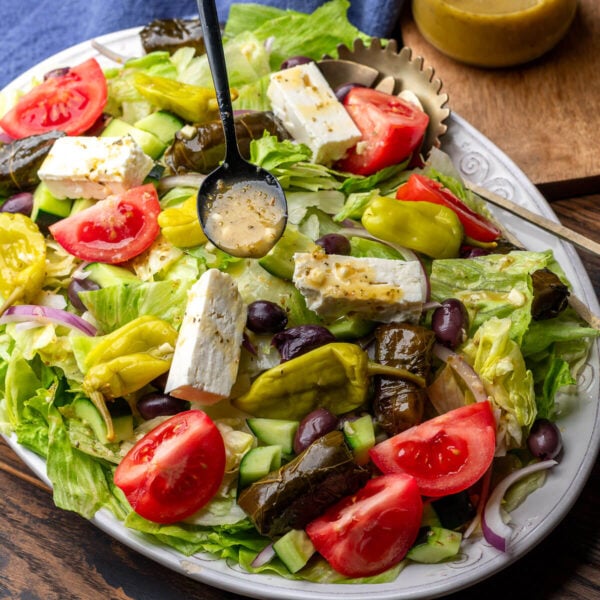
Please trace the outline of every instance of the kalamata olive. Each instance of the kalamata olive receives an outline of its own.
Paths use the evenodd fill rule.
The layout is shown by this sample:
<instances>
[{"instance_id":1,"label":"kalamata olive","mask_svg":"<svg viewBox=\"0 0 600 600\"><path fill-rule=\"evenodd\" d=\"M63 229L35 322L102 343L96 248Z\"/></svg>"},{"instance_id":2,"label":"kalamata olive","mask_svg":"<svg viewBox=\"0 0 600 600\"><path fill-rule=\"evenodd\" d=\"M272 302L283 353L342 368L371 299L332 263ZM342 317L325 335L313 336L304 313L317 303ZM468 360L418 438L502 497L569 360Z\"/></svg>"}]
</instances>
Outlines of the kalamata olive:
<instances>
[{"instance_id":1,"label":"kalamata olive","mask_svg":"<svg viewBox=\"0 0 600 600\"><path fill-rule=\"evenodd\" d=\"M70 300L74 308L82 312L88 310L79 297L79 293L85 291L91 291L100 289L100 286L94 281L88 278L81 279L73 278L69 284L67 292L69 300Z\"/></svg>"},{"instance_id":2,"label":"kalamata olive","mask_svg":"<svg viewBox=\"0 0 600 600\"><path fill-rule=\"evenodd\" d=\"M491 254L489 250L484 248L471 246L463 246L460 250L460 257L465 259L474 258Z\"/></svg>"},{"instance_id":3,"label":"kalamata olive","mask_svg":"<svg viewBox=\"0 0 600 600\"><path fill-rule=\"evenodd\" d=\"M64 67L60 68L57 68L45 73L43 77L44 80L48 80L46 79L61 77L65 75L69 72L70 68L68 67Z\"/></svg>"},{"instance_id":4,"label":"kalamata olive","mask_svg":"<svg viewBox=\"0 0 600 600\"><path fill-rule=\"evenodd\" d=\"M282 331L287 324L288 319L285 310L277 304L266 300L260 300L251 303L248 308L246 327L255 333L276 333Z\"/></svg>"},{"instance_id":5,"label":"kalamata olive","mask_svg":"<svg viewBox=\"0 0 600 600\"><path fill-rule=\"evenodd\" d=\"M289 328L274 335L272 341L272 345L276 347L280 354L282 361L286 361L301 355L316 348L336 340L335 336L325 327L314 325L302 325Z\"/></svg>"},{"instance_id":6,"label":"kalamata olive","mask_svg":"<svg viewBox=\"0 0 600 600\"><path fill-rule=\"evenodd\" d=\"M334 91L335 95L340 102L343 102L348 93L355 87L365 87L361 84L349 82L339 85Z\"/></svg>"},{"instance_id":7,"label":"kalamata olive","mask_svg":"<svg viewBox=\"0 0 600 600\"><path fill-rule=\"evenodd\" d=\"M33 195L29 192L20 192L7 198L0 208L0 212L13 213L20 213L30 217L33 207Z\"/></svg>"},{"instance_id":8,"label":"kalamata olive","mask_svg":"<svg viewBox=\"0 0 600 600\"><path fill-rule=\"evenodd\" d=\"M540 418L535 421L531 429L527 439L527 445L530 451L534 456L543 460L553 459L557 457L562 449L562 437L559 429L556 424L544 418Z\"/></svg>"},{"instance_id":9,"label":"kalamata olive","mask_svg":"<svg viewBox=\"0 0 600 600\"><path fill-rule=\"evenodd\" d=\"M438 342L443 345L449 348L454 349L463 342L466 338L469 325L469 319L467 311L463 303L459 299L452 298L443 301L440 307L436 308L433 313L431 326Z\"/></svg>"},{"instance_id":10,"label":"kalamata olive","mask_svg":"<svg viewBox=\"0 0 600 600\"><path fill-rule=\"evenodd\" d=\"M191 403L185 400L179 399L164 393L153 392L140 397L137 402L137 408L140 414L146 421L159 416L170 416L190 409Z\"/></svg>"},{"instance_id":11,"label":"kalamata olive","mask_svg":"<svg viewBox=\"0 0 600 600\"><path fill-rule=\"evenodd\" d=\"M314 62L311 58L304 56L299 55L297 56L293 56L283 61L281 64L280 70L282 70L309 63Z\"/></svg>"},{"instance_id":12,"label":"kalamata olive","mask_svg":"<svg viewBox=\"0 0 600 600\"><path fill-rule=\"evenodd\" d=\"M351 245L349 239L342 235L335 233L329 233L316 240L316 244L322 247L325 251L328 254L349 255L351 251Z\"/></svg>"},{"instance_id":13,"label":"kalamata olive","mask_svg":"<svg viewBox=\"0 0 600 600\"><path fill-rule=\"evenodd\" d=\"M324 408L319 408L306 415L300 423L295 435L293 447L296 454L300 453L313 443L317 439L337 428L338 422L338 418L328 410Z\"/></svg>"}]
</instances>

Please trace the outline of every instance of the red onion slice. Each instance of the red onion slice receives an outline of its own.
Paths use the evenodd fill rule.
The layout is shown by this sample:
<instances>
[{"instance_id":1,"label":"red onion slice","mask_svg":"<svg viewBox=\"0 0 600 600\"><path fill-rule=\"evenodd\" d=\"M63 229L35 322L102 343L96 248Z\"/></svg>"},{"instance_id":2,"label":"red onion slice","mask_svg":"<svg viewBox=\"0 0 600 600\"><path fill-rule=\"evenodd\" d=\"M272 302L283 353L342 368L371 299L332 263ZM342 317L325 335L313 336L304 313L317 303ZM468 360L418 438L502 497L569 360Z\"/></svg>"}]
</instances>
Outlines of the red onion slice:
<instances>
[{"instance_id":1,"label":"red onion slice","mask_svg":"<svg viewBox=\"0 0 600 600\"><path fill-rule=\"evenodd\" d=\"M471 391L477 402L489 400L483 383L475 371L466 361L461 355L436 342L433 348L433 352L436 357L450 366L461 378Z\"/></svg>"},{"instance_id":2,"label":"red onion slice","mask_svg":"<svg viewBox=\"0 0 600 600\"><path fill-rule=\"evenodd\" d=\"M534 463L515 471L503 479L495 488L487 501L482 517L482 528L485 539L493 546L497 549L503 552L509 551L509 546L513 531L511 527L502 520L501 503L504 496L510 486L520 479L538 471L550 468L558 463L554 460L548 460Z\"/></svg>"},{"instance_id":3,"label":"red onion slice","mask_svg":"<svg viewBox=\"0 0 600 600\"><path fill-rule=\"evenodd\" d=\"M15 322L33 321L42 324L52 323L65 326L92 336L96 335L96 329L93 325L76 315L67 311L50 307L35 305L13 305L6 310L0 319L0 324Z\"/></svg>"},{"instance_id":4,"label":"red onion slice","mask_svg":"<svg viewBox=\"0 0 600 600\"><path fill-rule=\"evenodd\" d=\"M252 562L250 567L258 568L266 564L272 560L275 555L275 551L272 543L264 548L261 552L259 552Z\"/></svg>"},{"instance_id":5,"label":"red onion slice","mask_svg":"<svg viewBox=\"0 0 600 600\"><path fill-rule=\"evenodd\" d=\"M98 52L104 56L117 63L123 64L128 61L130 57L125 56L116 52L113 50L102 44L97 40L91 40L91 46Z\"/></svg>"}]
</instances>

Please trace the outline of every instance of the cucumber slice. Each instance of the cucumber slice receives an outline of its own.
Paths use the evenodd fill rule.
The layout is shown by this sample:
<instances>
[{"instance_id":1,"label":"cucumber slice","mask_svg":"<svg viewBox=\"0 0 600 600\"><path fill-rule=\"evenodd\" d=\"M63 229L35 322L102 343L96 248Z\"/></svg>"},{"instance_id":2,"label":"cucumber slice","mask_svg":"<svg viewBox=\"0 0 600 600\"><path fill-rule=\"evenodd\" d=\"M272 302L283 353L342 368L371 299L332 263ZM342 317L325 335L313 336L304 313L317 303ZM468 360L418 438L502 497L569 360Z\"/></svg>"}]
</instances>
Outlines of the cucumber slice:
<instances>
[{"instance_id":1,"label":"cucumber slice","mask_svg":"<svg viewBox=\"0 0 600 600\"><path fill-rule=\"evenodd\" d=\"M272 249L263 257L258 260L259 264L271 274L286 280L292 280L295 265L293 257L294 253L299 252L312 252L319 247L308 237L303 234L293 227L288 225L281 237Z\"/></svg>"},{"instance_id":2,"label":"cucumber slice","mask_svg":"<svg viewBox=\"0 0 600 600\"><path fill-rule=\"evenodd\" d=\"M293 420L271 419L265 418L247 418L247 425L259 441L267 445L276 445L280 446L283 453L288 455L293 453L293 443L295 435L300 422Z\"/></svg>"},{"instance_id":3,"label":"cucumber slice","mask_svg":"<svg viewBox=\"0 0 600 600\"><path fill-rule=\"evenodd\" d=\"M76 417L91 428L99 441L103 444L109 443L106 436L107 435L106 426L103 419L98 410L90 401L84 398L77 398L73 404L73 409ZM117 416L113 416L112 419L115 437L113 443L127 439L133 436L133 418L132 414L124 414Z\"/></svg>"},{"instance_id":4,"label":"cucumber slice","mask_svg":"<svg viewBox=\"0 0 600 600\"><path fill-rule=\"evenodd\" d=\"M84 198L80 198L73 201L70 213L70 215L76 214L96 204L96 200L92 199Z\"/></svg>"},{"instance_id":5,"label":"cucumber slice","mask_svg":"<svg viewBox=\"0 0 600 600\"><path fill-rule=\"evenodd\" d=\"M419 537L416 544L411 548L406 557L416 562L429 564L438 563L442 561L456 556L459 552L462 539L462 534L458 532L438 527L427 527Z\"/></svg>"},{"instance_id":6,"label":"cucumber slice","mask_svg":"<svg viewBox=\"0 0 600 600\"><path fill-rule=\"evenodd\" d=\"M91 263L85 266L83 270L89 273L89 278L101 287L109 287L115 285L121 285L142 283L140 279L130 271L122 267L117 266L104 263Z\"/></svg>"},{"instance_id":7,"label":"cucumber slice","mask_svg":"<svg viewBox=\"0 0 600 600\"><path fill-rule=\"evenodd\" d=\"M327 325L327 327L334 336L340 340L352 340L366 336L374 330L376 323L372 321L362 319L354 316L339 319Z\"/></svg>"},{"instance_id":8,"label":"cucumber slice","mask_svg":"<svg viewBox=\"0 0 600 600\"><path fill-rule=\"evenodd\" d=\"M288 532L273 544L273 548L278 557L285 565L291 573L295 573L304 567L315 551L314 545L304 530L295 529Z\"/></svg>"},{"instance_id":9,"label":"cucumber slice","mask_svg":"<svg viewBox=\"0 0 600 600\"><path fill-rule=\"evenodd\" d=\"M31 215L31 219L42 226L47 226L59 220L68 216L71 212L72 204L72 200L68 199L58 199L50 192L45 183L41 182L36 188L33 193L33 206Z\"/></svg>"},{"instance_id":10,"label":"cucumber slice","mask_svg":"<svg viewBox=\"0 0 600 600\"><path fill-rule=\"evenodd\" d=\"M134 123L134 127L152 134L166 145L171 144L176 132L180 130L184 125L183 121L171 113L164 111L157 111L146 116Z\"/></svg>"},{"instance_id":11,"label":"cucumber slice","mask_svg":"<svg viewBox=\"0 0 600 600\"><path fill-rule=\"evenodd\" d=\"M343 427L343 431L347 443L352 450L358 464L365 464L369 459L368 451L375 445L375 434L373 422L370 415L365 415L353 421L346 421Z\"/></svg>"},{"instance_id":12,"label":"cucumber slice","mask_svg":"<svg viewBox=\"0 0 600 600\"><path fill-rule=\"evenodd\" d=\"M282 451L281 446L277 445L270 445L252 448L243 457L239 466L238 489L239 491L254 482L264 477L274 470L278 469L281 465Z\"/></svg>"},{"instance_id":13,"label":"cucumber slice","mask_svg":"<svg viewBox=\"0 0 600 600\"><path fill-rule=\"evenodd\" d=\"M129 135L134 139L143 151L147 155L154 159L160 157L166 148L167 144L163 142L153 134L138 128L118 118L113 118L102 132L100 137L121 137Z\"/></svg>"}]
</instances>

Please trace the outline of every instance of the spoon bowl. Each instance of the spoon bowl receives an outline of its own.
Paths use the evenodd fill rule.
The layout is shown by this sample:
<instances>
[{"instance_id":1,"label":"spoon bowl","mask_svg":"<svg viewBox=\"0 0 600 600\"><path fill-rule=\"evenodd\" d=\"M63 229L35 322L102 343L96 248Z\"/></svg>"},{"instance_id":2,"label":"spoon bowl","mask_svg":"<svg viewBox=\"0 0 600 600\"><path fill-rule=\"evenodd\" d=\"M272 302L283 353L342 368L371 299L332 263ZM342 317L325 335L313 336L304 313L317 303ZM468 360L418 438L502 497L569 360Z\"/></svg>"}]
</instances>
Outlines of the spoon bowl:
<instances>
[{"instance_id":1,"label":"spoon bowl","mask_svg":"<svg viewBox=\"0 0 600 600\"><path fill-rule=\"evenodd\" d=\"M232 165L226 162L208 175L203 182L198 193L198 208L200 221L206 235L211 242L222 250L233 256L247 258L260 258L268 252L281 236L285 227L287 215L285 196L277 179L267 171L243 160Z\"/></svg>"},{"instance_id":2,"label":"spoon bowl","mask_svg":"<svg viewBox=\"0 0 600 600\"><path fill-rule=\"evenodd\" d=\"M245 258L259 258L267 254L282 235L287 221L287 204L284 192L276 178L267 171L248 162L242 157L237 144L231 97L218 18L214 0L197 0L207 55L215 88L224 133L226 150L224 162L204 179L197 194L198 216L207 238L217 247L233 256Z\"/></svg>"}]
</instances>

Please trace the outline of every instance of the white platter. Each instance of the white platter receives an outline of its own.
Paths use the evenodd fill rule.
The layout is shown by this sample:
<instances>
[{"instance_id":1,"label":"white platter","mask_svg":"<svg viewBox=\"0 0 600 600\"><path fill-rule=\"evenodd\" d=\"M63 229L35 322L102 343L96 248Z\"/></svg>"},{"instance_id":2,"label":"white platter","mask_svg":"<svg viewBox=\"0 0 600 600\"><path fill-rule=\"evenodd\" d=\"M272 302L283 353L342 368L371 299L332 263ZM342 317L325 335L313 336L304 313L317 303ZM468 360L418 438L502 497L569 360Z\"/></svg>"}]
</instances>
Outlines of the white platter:
<instances>
[{"instance_id":1,"label":"white platter","mask_svg":"<svg viewBox=\"0 0 600 600\"><path fill-rule=\"evenodd\" d=\"M528 552L553 530L569 511L582 490L594 464L600 445L599 371L600 365L598 345L594 344L588 361L580 376L578 396L566 399L564 412L559 422L564 438L564 458L549 474L546 484L534 493L513 513L514 539L510 553L500 553L484 541L478 540L467 545L460 560L436 565L411 564L403 570L395 582L386 584L352 585L320 584L287 580L280 577L249 574L237 566L207 555L185 557L171 549L157 544L126 528L108 512L100 511L92 522L111 536L140 553L171 569L203 583L250 597L266 599L315 600L353 599L392 600L431 599L466 588L505 568ZM509 198L529 209L556 221L556 216L535 187L518 167L493 144L455 113L449 119L449 129L443 140L443 149L450 155L461 174L470 180ZM591 283L577 254L572 247L509 214L493 210L511 232L529 249L542 250L550 247L572 283L574 292L594 313L600 313L600 307ZM44 61L12 82L4 91L28 88L32 80L57 67L73 65L94 56L105 66L115 65L100 56L87 41L72 47ZM141 55L138 28L134 28L101 37L97 40L117 53L127 56ZM18 455L47 484L45 461L17 444L14 438L8 438L8 442Z\"/></svg>"}]
</instances>

